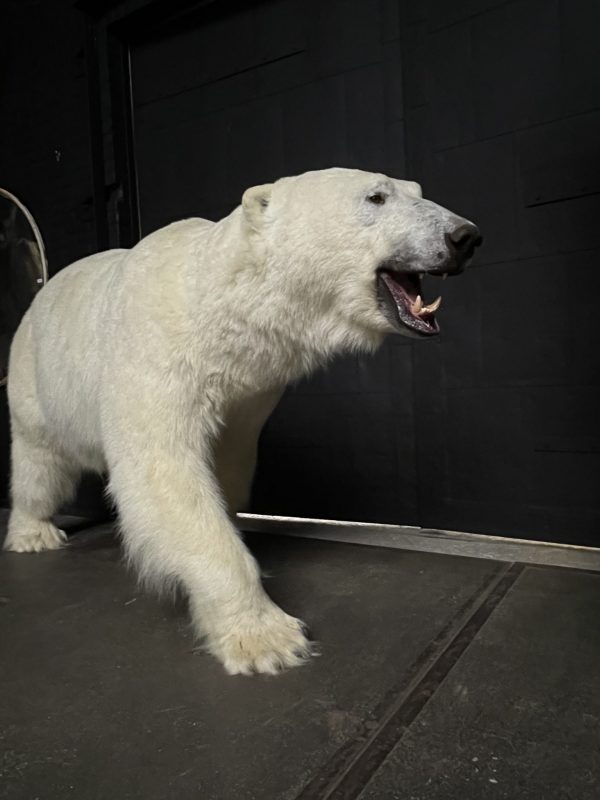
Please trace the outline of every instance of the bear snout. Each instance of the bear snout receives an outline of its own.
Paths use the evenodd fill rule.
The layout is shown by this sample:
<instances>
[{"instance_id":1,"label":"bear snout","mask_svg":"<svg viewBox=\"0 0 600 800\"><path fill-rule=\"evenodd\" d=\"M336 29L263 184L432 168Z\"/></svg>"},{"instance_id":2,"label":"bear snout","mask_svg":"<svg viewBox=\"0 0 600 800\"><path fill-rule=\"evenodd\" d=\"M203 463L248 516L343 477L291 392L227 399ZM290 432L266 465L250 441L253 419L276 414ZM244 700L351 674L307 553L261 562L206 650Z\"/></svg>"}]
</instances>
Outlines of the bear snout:
<instances>
[{"instance_id":1,"label":"bear snout","mask_svg":"<svg viewBox=\"0 0 600 800\"><path fill-rule=\"evenodd\" d=\"M482 244L483 239L477 226L472 223L462 223L451 232L445 234L445 239L454 267L451 271L458 273L463 271L468 261L472 258L476 248Z\"/></svg>"}]
</instances>

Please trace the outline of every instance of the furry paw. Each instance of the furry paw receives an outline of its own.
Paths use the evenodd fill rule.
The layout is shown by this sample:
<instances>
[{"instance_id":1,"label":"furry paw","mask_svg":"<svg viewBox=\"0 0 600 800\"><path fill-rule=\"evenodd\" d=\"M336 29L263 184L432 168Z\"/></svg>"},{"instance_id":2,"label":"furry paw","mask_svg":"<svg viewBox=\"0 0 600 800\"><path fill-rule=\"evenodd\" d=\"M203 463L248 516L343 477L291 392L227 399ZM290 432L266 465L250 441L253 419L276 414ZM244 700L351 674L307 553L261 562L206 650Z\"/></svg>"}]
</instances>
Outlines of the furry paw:
<instances>
[{"instance_id":1,"label":"furry paw","mask_svg":"<svg viewBox=\"0 0 600 800\"><path fill-rule=\"evenodd\" d=\"M307 659L316 654L315 645L305 637L303 622L288 615L276 606L272 605L259 615L235 619L227 628L208 638L207 649L218 658L230 675L241 674L248 675L256 673L276 674L287 668L302 665Z\"/></svg>"},{"instance_id":2,"label":"furry paw","mask_svg":"<svg viewBox=\"0 0 600 800\"><path fill-rule=\"evenodd\" d=\"M22 553L25 552L38 552L57 549L63 546L67 540L65 532L59 529L50 522L38 520L31 520L25 524L21 523L17 525L9 524L9 529L4 544L4 550Z\"/></svg>"}]
</instances>

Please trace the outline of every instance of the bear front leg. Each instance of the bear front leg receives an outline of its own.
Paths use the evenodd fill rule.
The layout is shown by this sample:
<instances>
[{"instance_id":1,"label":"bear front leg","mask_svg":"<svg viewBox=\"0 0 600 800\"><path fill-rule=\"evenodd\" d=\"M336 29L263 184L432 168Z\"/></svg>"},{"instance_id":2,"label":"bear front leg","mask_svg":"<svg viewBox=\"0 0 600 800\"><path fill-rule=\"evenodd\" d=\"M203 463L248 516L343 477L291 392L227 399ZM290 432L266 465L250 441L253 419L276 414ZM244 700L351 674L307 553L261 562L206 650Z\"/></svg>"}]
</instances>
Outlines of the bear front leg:
<instances>
[{"instance_id":1,"label":"bear front leg","mask_svg":"<svg viewBox=\"0 0 600 800\"><path fill-rule=\"evenodd\" d=\"M118 435L111 435L108 450L111 492L116 502L121 520L126 551L145 582L163 588L173 583L182 586L189 596L190 611L196 633L203 638L207 648L222 663L229 674L276 673L282 669L301 664L312 652L300 621L288 615L272 602L262 587L257 563L244 545L226 510L208 459L178 440L176 435L161 436L161 425L156 423L150 435L148 428L136 433L135 426L119 426Z\"/></svg>"}]
</instances>

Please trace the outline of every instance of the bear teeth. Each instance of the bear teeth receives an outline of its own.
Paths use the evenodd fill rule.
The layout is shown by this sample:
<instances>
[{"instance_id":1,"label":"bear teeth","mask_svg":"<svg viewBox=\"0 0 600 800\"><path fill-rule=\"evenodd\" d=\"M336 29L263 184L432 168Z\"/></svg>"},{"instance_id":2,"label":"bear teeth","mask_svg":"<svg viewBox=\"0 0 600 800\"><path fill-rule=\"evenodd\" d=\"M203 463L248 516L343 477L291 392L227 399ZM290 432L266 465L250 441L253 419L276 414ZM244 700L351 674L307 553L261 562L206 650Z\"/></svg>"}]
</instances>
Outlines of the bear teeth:
<instances>
[{"instance_id":1,"label":"bear teeth","mask_svg":"<svg viewBox=\"0 0 600 800\"><path fill-rule=\"evenodd\" d=\"M430 304L426 306L424 306L421 313L425 312L428 313L433 313L438 310L441 304L442 300L441 295L437 299Z\"/></svg>"},{"instance_id":2,"label":"bear teeth","mask_svg":"<svg viewBox=\"0 0 600 800\"><path fill-rule=\"evenodd\" d=\"M423 305L421 296L419 294L415 301L411 305L411 312L416 316L421 316L424 314L432 314L439 309L442 301L441 296L430 304L425 306Z\"/></svg>"}]
</instances>

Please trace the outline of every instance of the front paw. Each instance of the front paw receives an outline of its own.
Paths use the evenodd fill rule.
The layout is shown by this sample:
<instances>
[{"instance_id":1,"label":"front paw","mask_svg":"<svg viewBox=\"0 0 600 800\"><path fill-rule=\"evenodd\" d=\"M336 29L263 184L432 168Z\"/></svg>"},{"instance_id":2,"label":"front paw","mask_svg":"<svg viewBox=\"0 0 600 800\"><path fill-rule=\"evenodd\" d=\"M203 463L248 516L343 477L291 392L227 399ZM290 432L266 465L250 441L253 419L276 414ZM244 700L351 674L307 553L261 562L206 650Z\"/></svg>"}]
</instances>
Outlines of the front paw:
<instances>
[{"instance_id":1,"label":"front paw","mask_svg":"<svg viewBox=\"0 0 600 800\"><path fill-rule=\"evenodd\" d=\"M230 675L259 673L276 674L287 668L302 665L307 659L316 654L315 645L307 639L303 632L304 626L301 621L288 615L273 604L260 612L250 615L243 613L229 619L227 623L221 624L207 639L207 649L218 658Z\"/></svg>"}]
</instances>

